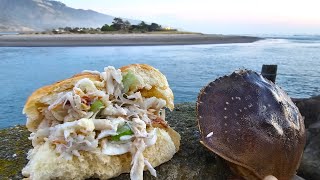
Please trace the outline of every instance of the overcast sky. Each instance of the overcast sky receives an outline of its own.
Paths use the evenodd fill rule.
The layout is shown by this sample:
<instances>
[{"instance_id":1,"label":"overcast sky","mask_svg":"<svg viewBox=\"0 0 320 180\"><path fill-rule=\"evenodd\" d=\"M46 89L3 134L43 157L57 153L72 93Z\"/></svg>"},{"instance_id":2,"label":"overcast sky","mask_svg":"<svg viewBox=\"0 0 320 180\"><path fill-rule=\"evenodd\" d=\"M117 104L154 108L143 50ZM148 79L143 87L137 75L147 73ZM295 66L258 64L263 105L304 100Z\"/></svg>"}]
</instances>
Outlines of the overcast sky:
<instances>
[{"instance_id":1,"label":"overcast sky","mask_svg":"<svg viewBox=\"0 0 320 180\"><path fill-rule=\"evenodd\" d=\"M209 33L232 34L320 34L320 0L219 0L156 0L158 1L150 0L59 0L72 8L90 9L113 16L130 18L132 19L143 20L147 22L155 22L160 24L179 28L190 31Z\"/></svg>"}]
</instances>

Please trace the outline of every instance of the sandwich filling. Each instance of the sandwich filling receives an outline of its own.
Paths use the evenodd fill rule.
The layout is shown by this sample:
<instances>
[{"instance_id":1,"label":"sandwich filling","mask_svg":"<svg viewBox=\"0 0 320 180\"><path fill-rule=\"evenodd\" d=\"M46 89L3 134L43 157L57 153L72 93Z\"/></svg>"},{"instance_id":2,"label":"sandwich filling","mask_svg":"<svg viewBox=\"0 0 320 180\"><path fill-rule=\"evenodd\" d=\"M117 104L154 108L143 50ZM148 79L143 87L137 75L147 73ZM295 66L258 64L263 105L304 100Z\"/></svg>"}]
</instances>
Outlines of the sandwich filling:
<instances>
[{"instance_id":1,"label":"sandwich filling","mask_svg":"<svg viewBox=\"0 0 320 180\"><path fill-rule=\"evenodd\" d=\"M104 69L104 72L91 71L88 73L94 73L100 75L100 80L96 81L86 78L80 80L68 91L44 97L39 101L48 105L40 108L43 119L35 132L31 133L30 138L34 147L41 145L45 142L49 142L60 157L69 160L73 158L81 158L81 153L85 151L87 152L108 155L110 156L131 153L132 158L130 175L131 179L142 179L143 172L145 165L153 176L156 176L156 171L148 161L143 156L143 152L147 147L155 144L157 140L157 133L160 127L165 128L167 127L164 108L166 105L166 101L160 98L152 97L147 98L142 96L139 90L134 91L131 89L139 89L142 83L141 77L135 75L131 71L124 73L110 66Z\"/></svg>"}]
</instances>

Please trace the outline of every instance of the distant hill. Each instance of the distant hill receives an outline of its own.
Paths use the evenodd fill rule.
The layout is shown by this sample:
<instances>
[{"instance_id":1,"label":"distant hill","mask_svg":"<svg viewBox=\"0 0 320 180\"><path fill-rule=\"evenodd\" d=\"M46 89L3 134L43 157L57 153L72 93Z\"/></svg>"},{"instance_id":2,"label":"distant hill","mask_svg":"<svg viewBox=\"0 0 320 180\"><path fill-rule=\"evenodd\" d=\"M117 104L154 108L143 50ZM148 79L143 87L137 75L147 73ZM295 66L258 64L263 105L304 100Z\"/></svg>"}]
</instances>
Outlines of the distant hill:
<instances>
[{"instance_id":1,"label":"distant hill","mask_svg":"<svg viewBox=\"0 0 320 180\"><path fill-rule=\"evenodd\" d=\"M36 31L68 26L73 27L100 27L105 24L111 24L114 17L112 16L100 13L90 10L76 9L69 7L62 3L57 1L49 0L0 0L0 31ZM141 22L139 21L122 18L126 20L129 20L131 24L137 24Z\"/></svg>"}]
</instances>

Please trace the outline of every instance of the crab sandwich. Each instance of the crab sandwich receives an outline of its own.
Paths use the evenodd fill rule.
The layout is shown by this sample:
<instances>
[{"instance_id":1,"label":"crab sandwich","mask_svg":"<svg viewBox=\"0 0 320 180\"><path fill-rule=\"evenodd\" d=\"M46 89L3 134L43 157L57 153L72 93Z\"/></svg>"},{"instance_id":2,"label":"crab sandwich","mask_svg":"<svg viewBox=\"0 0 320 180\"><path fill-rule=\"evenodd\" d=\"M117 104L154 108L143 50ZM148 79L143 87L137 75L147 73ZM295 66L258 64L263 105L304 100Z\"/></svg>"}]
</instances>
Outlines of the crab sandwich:
<instances>
[{"instance_id":1,"label":"crab sandwich","mask_svg":"<svg viewBox=\"0 0 320 180\"><path fill-rule=\"evenodd\" d=\"M166 78L160 71L148 65L142 64L133 64L116 69L110 66L104 68L104 72L92 71L85 71L70 78L36 90L28 99L23 110L27 117L26 125L31 134L29 138L34 148L28 152L28 163L21 173L26 177L33 180L56 179L77 179L94 178L107 179L118 176L122 173L130 173L130 179L143 179L143 171L147 170L156 177L155 167L170 160L179 149L180 141L180 135L170 127L165 120L165 106L171 110L174 108L173 95Z\"/></svg>"}]
</instances>

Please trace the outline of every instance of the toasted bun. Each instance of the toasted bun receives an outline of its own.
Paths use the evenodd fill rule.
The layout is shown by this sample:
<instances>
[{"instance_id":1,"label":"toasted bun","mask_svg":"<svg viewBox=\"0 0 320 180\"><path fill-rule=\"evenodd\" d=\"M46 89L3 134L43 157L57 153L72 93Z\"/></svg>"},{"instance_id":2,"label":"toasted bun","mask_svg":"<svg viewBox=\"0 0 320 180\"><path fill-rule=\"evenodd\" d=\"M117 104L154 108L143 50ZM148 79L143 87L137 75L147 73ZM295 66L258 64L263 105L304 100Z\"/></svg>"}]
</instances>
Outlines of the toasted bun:
<instances>
[{"instance_id":1,"label":"toasted bun","mask_svg":"<svg viewBox=\"0 0 320 180\"><path fill-rule=\"evenodd\" d=\"M26 127L27 127L29 131L34 132L37 128L38 126L41 122L43 118L40 112L40 108L49 106L49 104L51 97L56 96L58 93L71 90L78 81L84 78L88 78L95 81L100 80L100 76L95 74L87 73L81 73L83 74L78 74L72 77L55 83L51 85L45 86L39 89L32 93L32 95L28 98L23 110L23 113L27 115L27 120Z\"/></svg>"},{"instance_id":2,"label":"toasted bun","mask_svg":"<svg viewBox=\"0 0 320 180\"><path fill-rule=\"evenodd\" d=\"M61 92L70 91L78 81L84 78L88 78L95 81L100 81L100 76L96 74L88 73L81 73L69 78L41 88L35 91L28 99L23 109L23 113L27 115L27 121L26 126L30 132L34 132L38 126L41 122L43 118L40 112L40 108L48 106L51 98ZM168 108L172 110L174 107L173 98L173 94L168 84L166 77L158 70L148 65L142 64L135 64L131 65L125 66L119 69L124 73L131 71L140 78L140 84L137 90L140 90L143 97L155 97L164 99Z\"/></svg>"},{"instance_id":3,"label":"toasted bun","mask_svg":"<svg viewBox=\"0 0 320 180\"><path fill-rule=\"evenodd\" d=\"M130 71L134 73L135 75L140 77L139 79L142 81L140 86L136 89L141 89L141 93L143 97L154 97L161 98L165 100L166 100L167 106L171 111L174 107L174 98L173 93L169 86L168 82L166 78L159 70L154 68L151 66L144 64L134 64L126 66L120 68L121 72L126 73Z\"/></svg>"},{"instance_id":4,"label":"toasted bun","mask_svg":"<svg viewBox=\"0 0 320 180\"><path fill-rule=\"evenodd\" d=\"M59 179L83 179L91 177L94 177L102 179L107 179L118 176L122 173L126 173L130 172L131 155L128 153L116 156L110 156L85 152L80 153L82 160L76 157L69 161L59 157L51 146L47 142L32 150L29 156L30 161L29 162L22 172L24 176L34 180ZM173 157L174 153L178 151L180 139L180 135L169 127L164 129L158 129L157 134L157 140L155 144L147 148L143 153L144 157L150 162L153 167L155 167L163 163L168 161Z\"/></svg>"}]
</instances>

